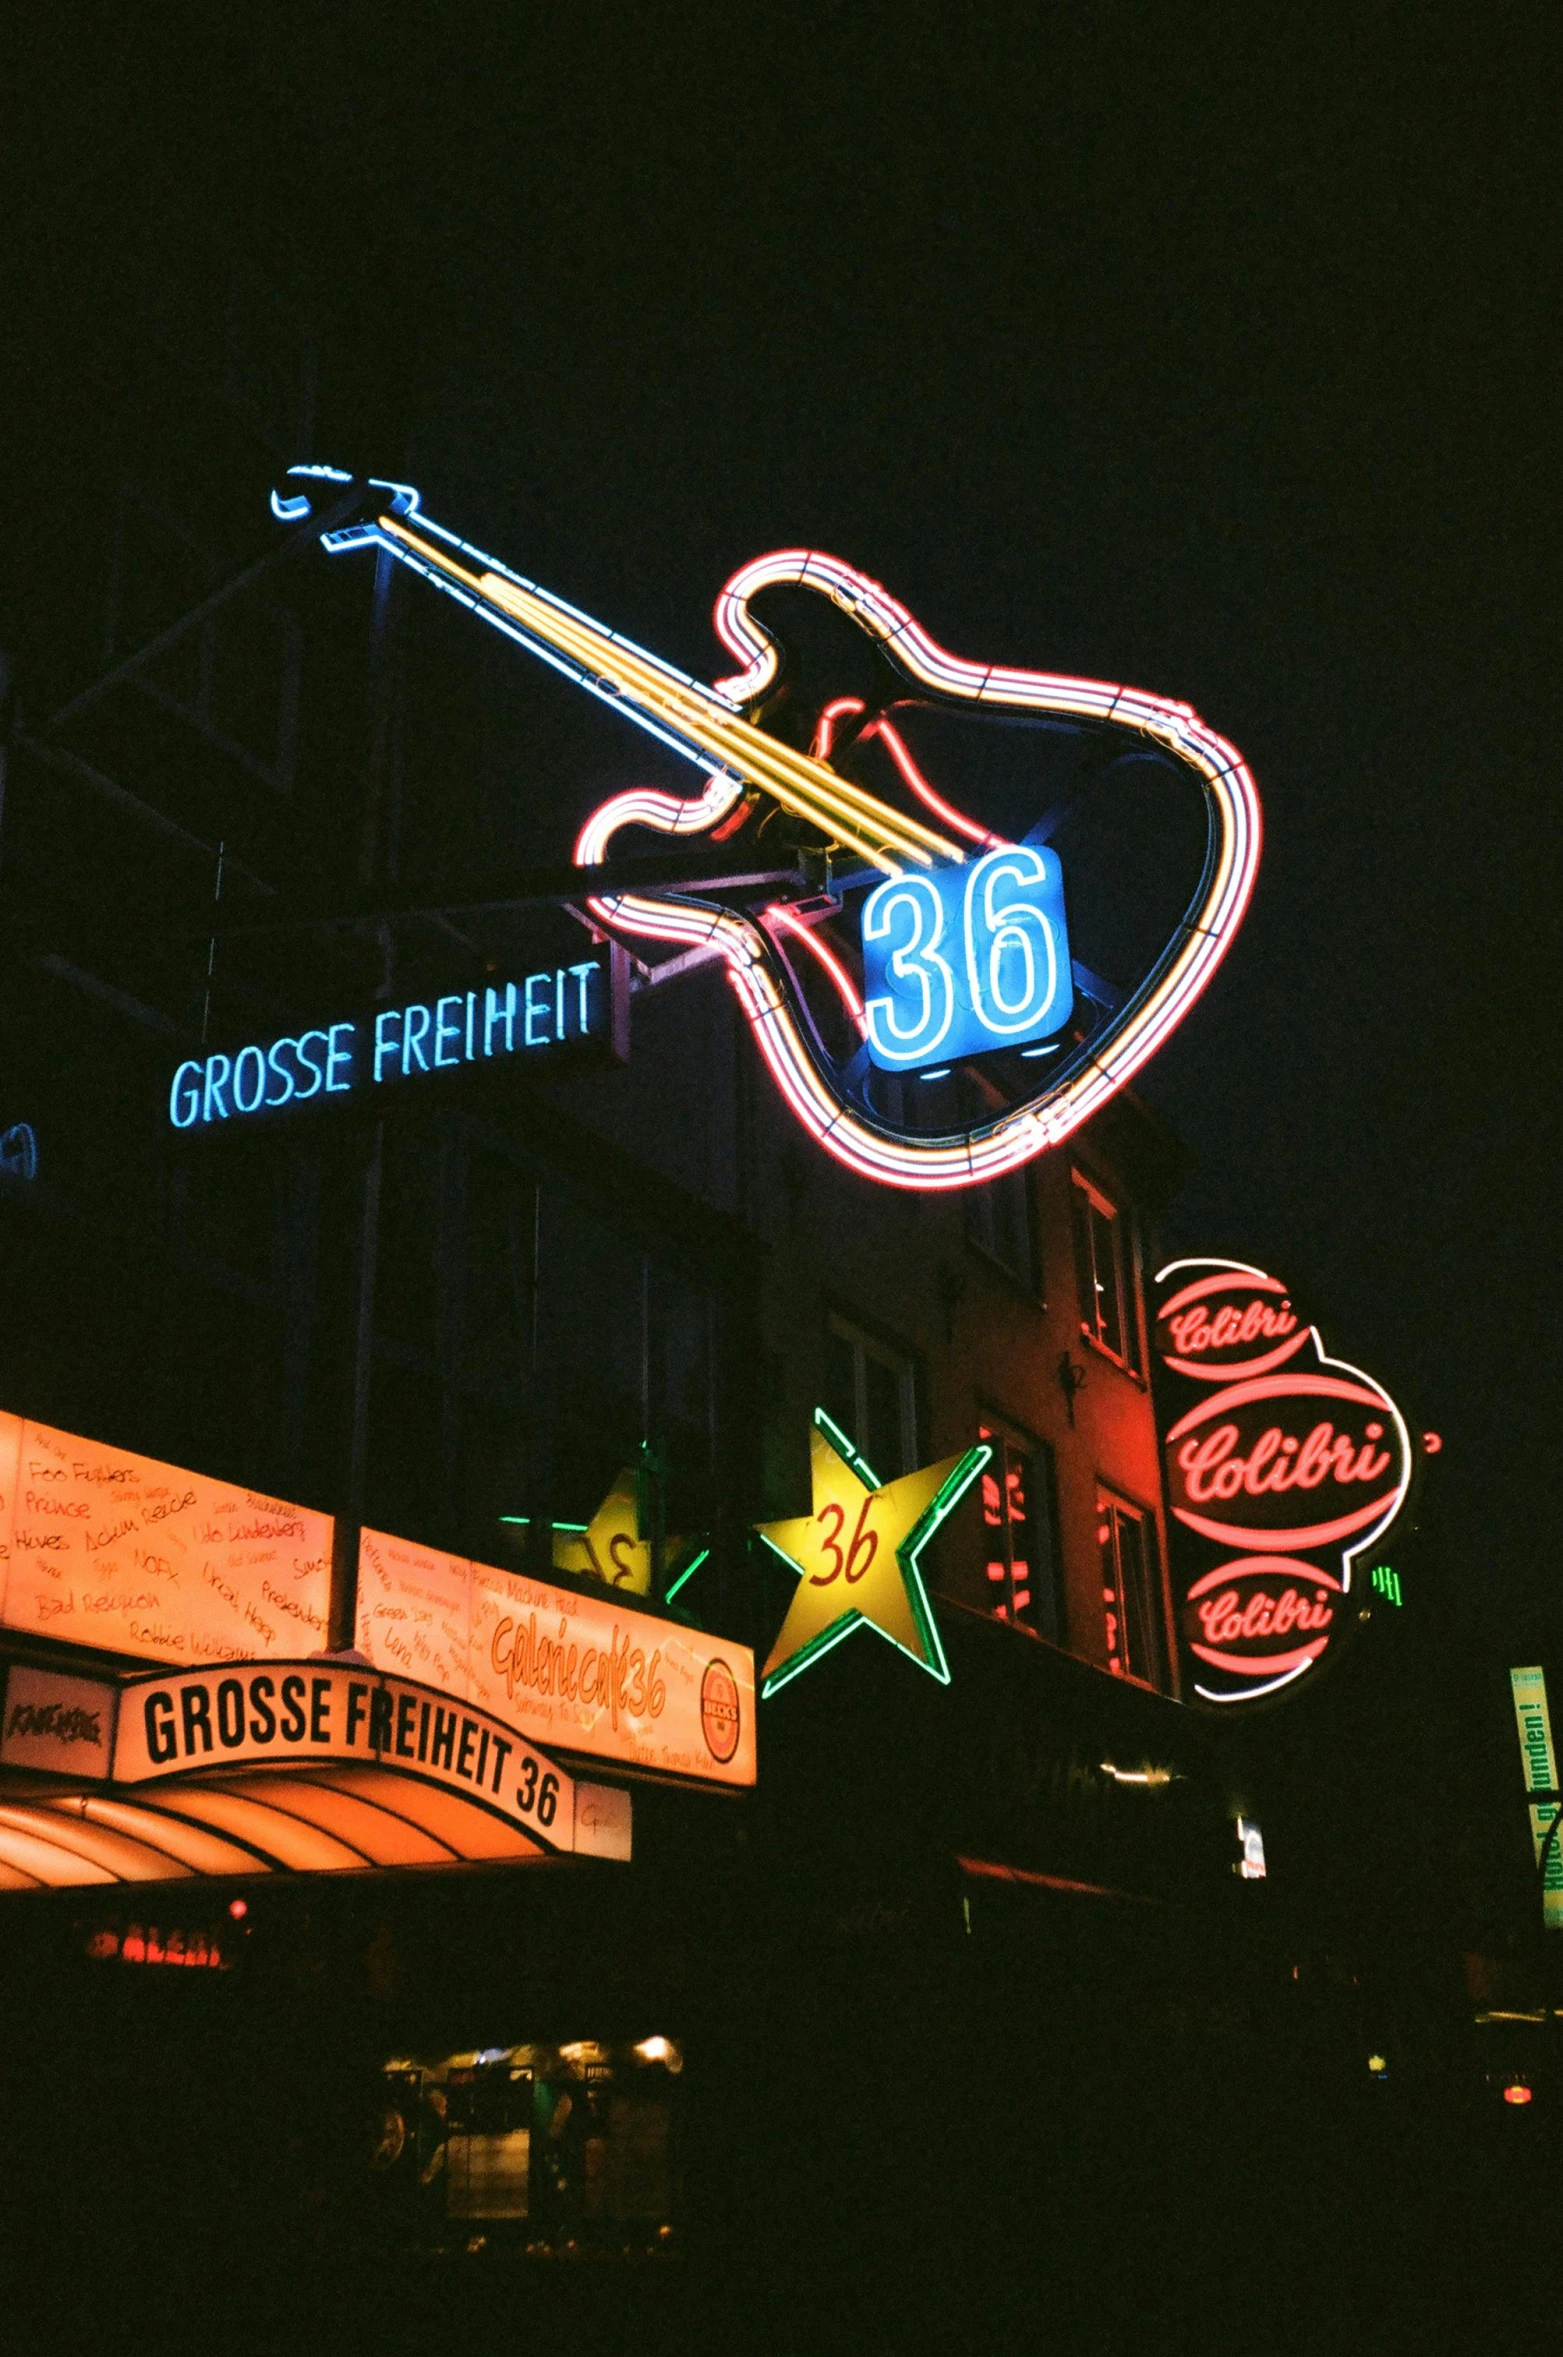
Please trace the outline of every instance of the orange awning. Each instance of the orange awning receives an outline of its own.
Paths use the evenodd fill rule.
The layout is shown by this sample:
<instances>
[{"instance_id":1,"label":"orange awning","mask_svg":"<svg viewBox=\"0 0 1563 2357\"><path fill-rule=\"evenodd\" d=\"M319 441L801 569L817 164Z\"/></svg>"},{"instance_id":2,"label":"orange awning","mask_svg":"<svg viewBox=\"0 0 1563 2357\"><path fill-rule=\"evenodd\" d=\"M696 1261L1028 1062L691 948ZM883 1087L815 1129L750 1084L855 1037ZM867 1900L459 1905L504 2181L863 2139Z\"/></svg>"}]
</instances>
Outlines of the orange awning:
<instances>
[{"instance_id":1,"label":"orange awning","mask_svg":"<svg viewBox=\"0 0 1563 2357\"><path fill-rule=\"evenodd\" d=\"M280 1872L312 1872L533 1860L548 1853L492 1812L450 1791L382 1767L324 1764L291 1772L268 1771L164 1780L149 1797L145 1787L103 1786L77 1792L0 1791L0 1889L165 1881Z\"/></svg>"}]
</instances>

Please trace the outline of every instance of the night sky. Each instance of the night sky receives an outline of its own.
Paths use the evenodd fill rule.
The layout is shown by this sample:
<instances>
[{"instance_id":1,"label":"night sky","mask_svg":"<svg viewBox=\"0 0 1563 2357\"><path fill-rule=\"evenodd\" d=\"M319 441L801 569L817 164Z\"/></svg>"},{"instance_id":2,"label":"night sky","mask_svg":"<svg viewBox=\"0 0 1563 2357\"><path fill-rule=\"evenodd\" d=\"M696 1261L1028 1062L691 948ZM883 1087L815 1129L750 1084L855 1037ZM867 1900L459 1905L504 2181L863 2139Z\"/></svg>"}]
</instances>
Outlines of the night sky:
<instances>
[{"instance_id":1,"label":"night sky","mask_svg":"<svg viewBox=\"0 0 1563 2357\"><path fill-rule=\"evenodd\" d=\"M546 9L272 9L237 18L48 13L11 81L9 237L32 302L86 301L95 228L110 210L175 241L194 212L305 283L329 346L325 439L384 407L415 422L411 449L320 449L348 466L413 471L432 513L707 677L719 666L706 617L720 582L758 549L798 542L832 548L884 581L962 654L1116 678L1186 699L1246 753L1263 795L1268 841L1252 916L1218 980L1146 1081L1196 1162L1167 1241L1264 1261L1446 1442L1429 1502L1446 1610L1520 1640L1558 1577L1544 1466L1554 1467L1553 1106L1546 1015L1556 930L1555 797L1544 739L1552 652L1542 504L1553 446L1556 15L1537 4L1450 14L1364 5L1301 10L1103 5L1063 8Z\"/></svg>"}]
</instances>

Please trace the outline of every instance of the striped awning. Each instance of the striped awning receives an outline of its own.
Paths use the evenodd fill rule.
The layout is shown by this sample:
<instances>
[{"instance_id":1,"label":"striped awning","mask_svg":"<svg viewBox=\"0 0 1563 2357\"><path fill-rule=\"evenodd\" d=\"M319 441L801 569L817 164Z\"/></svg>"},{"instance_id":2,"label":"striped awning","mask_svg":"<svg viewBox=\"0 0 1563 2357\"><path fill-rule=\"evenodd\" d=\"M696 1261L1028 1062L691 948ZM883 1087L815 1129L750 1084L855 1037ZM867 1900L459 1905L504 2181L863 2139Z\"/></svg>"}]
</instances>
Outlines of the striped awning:
<instances>
[{"instance_id":1,"label":"striped awning","mask_svg":"<svg viewBox=\"0 0 1563 2357\"><path fill-rule=\"evenodd\" d=\"M244 1876L525 1861L546 1856L542 1846L487 1808L387 1766L344 1763L165 1780L154 1788L106 1785L42 1795L36 1787L0 1786L0 1890Z\"/></svg>"}]
</instances>

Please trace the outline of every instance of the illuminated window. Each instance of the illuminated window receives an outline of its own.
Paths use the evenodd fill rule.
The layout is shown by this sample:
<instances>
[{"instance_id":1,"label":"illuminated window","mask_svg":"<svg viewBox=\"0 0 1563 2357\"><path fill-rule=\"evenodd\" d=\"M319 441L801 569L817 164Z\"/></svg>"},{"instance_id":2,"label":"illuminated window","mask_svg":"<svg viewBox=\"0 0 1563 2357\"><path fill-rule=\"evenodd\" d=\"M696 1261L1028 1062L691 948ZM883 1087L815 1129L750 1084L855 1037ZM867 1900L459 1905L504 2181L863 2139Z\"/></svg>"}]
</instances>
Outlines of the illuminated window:
<instances>
[{"instance_id":1,"label":"illuminated window","mask_svg":"<svg viewBox=\"0 0 1563 2357\"><path fill-rule=\"evenodd\" d=\"M827 1412L862 1453L881 1483L914 1469L917 1459L915 1370L910 1360L837 1316L830 1317L826 1341L826 1378L824 1404Z\"/></svg>"},{"instance_id":2,"label":"illuminated window","mask_svg":"<svg viewBox=\"0 0 1563 2357\"><path fill-rule=\"evenodd\" d=\"M986 1421L979 1426L979 1438L993 1446L993 1459L980 1478L985 1544L984 1568L988 1606L996 1618L1057 1641L1058 1631L1056 1571L1058 1554L1053 1454L1047 1445Z\"/></svg>"},{"instance_id":3,"label":"illuminated window","mask_svg":"<svg viewBox=\"0 0 1563 2357\"><path fill-rule=\"evenodd\" d=\"M1138 1326L1135 1297L1133 1243L1126 1217L1076 1169L1072 1174L1075 1238L1083 1333L1124 1365L1139 1369Z\"/></svg>"},{"instance_id":4,"label":"illuminated window","mask_svg":"<svg viewBox=\"0 0 1563 2357\"><path fill-rule=\"evenodd\" d=\"M1148 1514L1099 1485L1097 1493L1099 1555L1108 1665L1113 1673L1159 1687L1165 1685L1165 1662L1154 1527Z\"/></svg>"}]
</instances>

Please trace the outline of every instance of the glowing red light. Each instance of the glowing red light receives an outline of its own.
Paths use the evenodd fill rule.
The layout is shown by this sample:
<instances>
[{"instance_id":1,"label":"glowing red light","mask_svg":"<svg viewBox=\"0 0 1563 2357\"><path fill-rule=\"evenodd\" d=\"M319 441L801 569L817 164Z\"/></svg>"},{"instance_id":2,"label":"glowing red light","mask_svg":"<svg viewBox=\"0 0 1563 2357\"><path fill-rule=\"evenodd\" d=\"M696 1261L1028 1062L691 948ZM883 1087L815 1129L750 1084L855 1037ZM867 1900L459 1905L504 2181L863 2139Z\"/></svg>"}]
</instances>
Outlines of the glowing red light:
<instances>
[{"instance_id":1,"label":"glowing red light","mask_svg":"<svg viewBox=\"0 0 1563 2357\"><path fill-rule=\"evenodd\" d=\"M1510 2104L1528 2104L1532 2099L1532 2088L1522 2083L1512 2083L1503 2089L1503 2099Z\"/></svg>"},{"instance_id":2,"label":"glowing red light","mask_svg":"<svg viewBox=\"0 0 1563 2357\"><path fill-rule=\"evenodd\" d=\"M1423 1432L1422 1443L1425 1454L1430 1455L1440 1453L1443 1446L1441 1435L1436 1432Z\"/></svg>"},{"instance_id":3,"label":"glowing red light","mask_svg":"<svg viewBox=\"0 0 1563 2357\"><path fill-rule=\"evenodd\" d=\"M248 1912L248 1902L242 1897L236 1897L229 1903L228 1912L232 1920L239 1921L245 1918Z\"/></svg>"}]
</instances>

